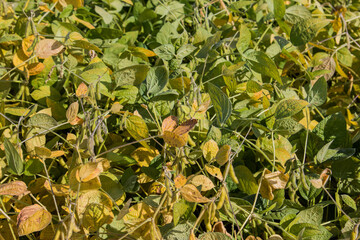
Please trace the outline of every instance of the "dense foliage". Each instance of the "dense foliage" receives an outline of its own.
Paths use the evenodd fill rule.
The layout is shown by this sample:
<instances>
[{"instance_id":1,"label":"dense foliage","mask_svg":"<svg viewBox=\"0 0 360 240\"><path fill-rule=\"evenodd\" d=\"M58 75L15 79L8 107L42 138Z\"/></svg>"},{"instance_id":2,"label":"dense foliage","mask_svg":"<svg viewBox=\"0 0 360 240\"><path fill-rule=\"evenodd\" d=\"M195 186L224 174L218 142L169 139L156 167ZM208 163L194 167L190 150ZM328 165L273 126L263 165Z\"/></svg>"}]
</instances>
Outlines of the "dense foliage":
<instances>
[{"instance_id":1,"label":"dense foliage","mask_svg":"<svg viewBox=\"0 0 360 240\"><path fill-rule=\"evenodd\" d=\"M359 239L360 169L358 101L360 90L360 12L360 0L346 1L299 0L295 1L267 0L236 1L232 0L91 0L4 1L0 3L0 221L0 239L180 239L224 240L229 239L307 239L316 240L339 239Z\"/></svg>"}]
</instances>

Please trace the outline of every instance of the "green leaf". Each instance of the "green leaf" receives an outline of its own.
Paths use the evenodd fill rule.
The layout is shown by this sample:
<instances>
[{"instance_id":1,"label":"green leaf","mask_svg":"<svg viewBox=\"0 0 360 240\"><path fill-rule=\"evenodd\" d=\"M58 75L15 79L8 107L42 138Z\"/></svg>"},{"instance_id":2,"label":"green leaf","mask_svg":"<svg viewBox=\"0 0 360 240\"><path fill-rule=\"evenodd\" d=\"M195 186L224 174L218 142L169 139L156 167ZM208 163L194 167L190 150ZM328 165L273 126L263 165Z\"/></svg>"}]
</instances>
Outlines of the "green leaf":
<instances>
[{"instance_id":1,"label":"green leaf","mask_svg":"<svg viewBox=\"0 0 360 240\"><path fill-rule=\"evenodd\" d=\"M246 51L243 56L245 57L248 65L249 65L250 69L256 72L275 79L275 80L281 84L282 84L282 81L279 74L277 67L273 61L266 55L266 53L260 51L256 51L252 49L247 51Z\"/></svg>"},{"instance_id":2,"label":"green leaf","mask_svg":"<svg viewBox=\"0 0 360 240\"><path fill-rule=\"evenodd\" d=\"M250 31L245 24L241 24L239 32L240 32L240 35L238 41L236 45L237 50L241 53L243 53L249 47L251 40L251 33Z\"/></svg>"},{"instance_id":3,"label":"green leaf","mask_svg":"<svg viewBox=\"0 0 360 240\"><path fill-rule=\"evenodd\" d=\"M46 114L42 113L37 113L28 120L27 125L34 127L42 128L44 130L52 128L58 125L57 121L52 117Z\"/></svg>"},{"instance_id":4,"label":"green leaf","mask_svg":"<svg viewBox=\"0 0 360 240\"><path fill-rule=\"evenodd\" d=\"M307 97L307 101L311 104L315 106L319 106L325 103L327 99L327 83L324 77L321 77L321 78L317 80L310 90Z\"/></svg>"},{"instance_id":5,"label":"green leaf","mask_svg":"<svg viewBox=\"0 0 360 240\"><path fill-rule=\"evenodd\" d=\"M23 161L21 158L19 153L8 139L4 137L4 146L6 158L10 169L15 173L18 175L20 175L23 171Z\"/></svg>"},{"instance_id":6,"label":"green leaf","mask_svg":"<svg viewBox=\"0 0 360 240\"><path fill-rule=\"evenodd\" d=\"M345 47L342 48L340 48L337 52L336 50L336 55L339 62L349 67L351 67L353 62L353 57L349 49Z\"/></svg>"},{"instance_id":7,"label":"green leaf","mask_svg":"<svg viewBox=\"0 0 360 240\"><path fill-rule=\"evenodd\" d=\"M185 217L189 215L190 214L192 209L189 202L188 202L183 199L181 199L174 204L173 209L174 224L175 226L179 223L180 219Z\"/></svg>"},{"instance_id":8,"label":"green leaf","mask_svg":"<svg viewBox=\"0 0 360 240\"><path fill-rule=\"evenodd\" d=\"M209 37L204 45L197 54L196 57L199 58L206 58L208 55L210 51L216 43L218 43L220 40L222 32L220 31L219 31L214 34L214 35Z\"/></svg>"},{"instance_id":9,"label":"green leaf","mask_svg":"<svg viewBox=\"0 0 360 240\"><path fill-rule=\"evenodd\" d=\"M338 151L339 150L330 149L330 145L331 145L333 141L330 141L330 142L324 145L319 151L316 156L317 161L320 163L322 163L334 156Z\"/></svg>"},{"instance_id":10,"label":"green leaf","mask_svg":"<svg viewBox=\"0 0 360 240\"><path fill-rule=\"evenodd\" d=\"M115 79L116 87L128 85L132 85L137 86L142 83L145 79L150 68L146 65L140 64L142 65L134 65L123 68L116 71L115 71L113 75Z\"/></svg>"},{"instance_id":11,"label":"green leaf","mask_svg":"<svg viewBox=\"0 0 360 240\"><path fill-rule=\"evenodd\" d=\"M94 11L102 17L105 24L110 24L113 20L113 16L105 10L102 8L96 5Z\"/></svg>"},{"instance_id":12,"label":"green leaf","mask_svg":"<svg viewBox=\"0 0 360 240\"><path fill-rule=\"evenodd\" d=\"M315 37L317 30L313 24L313 20L312 22L311 19L304 19L306 20L301 20L299 21L292 27L290 35L290 40L293 44L295 46L299 46L304 45L310 41Z\"/></svg>"},{"instance_id":13,"label":"green leaf","mask_svg":"<svg viewBox=\"0 0 360 240\"><path fill-rule=\"evenodd\" d=\"M278 119L276 120L273 128L277 133L286 135L290 135L294 134L298 132L304 128L303 125L302 125L293 119L291 118L281 118L283 119Z\"/></svg>"},{"instance_id":14,"label":"green leaf","mask_svg":"<svg viewBox=\"0 0 360 240\"><path fill-rule=\"evenodd\" d=\"M300 212L297 216L297 223L307 223L317 225L321 224L323 215L323 207L318 205L315 206L301 211Z\"/></svg>"},{"instance_id":15,"label":"green leaf","mask_svg":"<svg viewBox=\"0 0 360 240\"><path fill-rule=\"evenodd\" d=\"M126 129L133 138L138 141L148 137L149 134L147 125L146 125L145 121L141 117L134 115L132 115L126 119ZM147 148L149 147L145 141L140 141L140 144Z\"/></svg>"},{"instance_id":16,"label":"green leaf","mask_svg":"<svg viewBox=\"0 0 360 240\"><path fill-rule=\"evenodd\" d=\"M184 58L189 55L194 51L195 51L196 47L190 44L188 44L181 46L178 50L176 56L179 60L180 59Z\"/></svg>"},{"instance_id":17,"label":"green leaf","mask_svg":"<svg viewBox=\"0 0 360 240\"><path fill-rule=\"evenodd\" d=\"M347 159L335 161L332 164L332 168L331 166L332 172L332 176L337 177L335 178L340 178L344 179L349 178L358 178L358 173L360 170L360 161L358 158L352 157Z\"/></svg>"},{"instance_id":18,"label":"green leaf","mask_svg":"<svg viewBox=\"0 0 360 240\"><path fill-rule=\"evenodd\" d=\"M346 122L345 118L342 113L339 112L328 116L319 123L316 126L313 131L316 135L320 137L323 141L328 142L332 141L333 140L332 148L343 147L348 147L349 143L349 139L348 134L346 127Z\"/></svg>"},{"instance_id":19,"label":"green leaf","mask_svg":"<svg viewBox=\"0 0 360 240\"><path fill-rule=\"evenodd\" d=\"M39 160L41 159L35 158L30 158L30 159L26 161L25 166L24 175L29 176L33 176L43 171L43 163Z\"/></svg>"},{"instance_id":20,"label":"green leaf","mask_svg":"<svg viewBox=\"0 0 360 240\"><path fill-rule=\"evenodd\" d=\"M238 165L240 166L236 166L234 170L235 170L236 177L237 177L239 181L238 188L243 192L247 194L247 195L256 194L258 187L258 186L257 182L252 173L247 167L243 165Z\"/></svg>"},{"instance_id":21,"label":"green leaf","mask_svg":"<svg viewBox=\"0 0 360 240\"><path fill-rule=\"evenodd\" d=\"M308 104L308 102L303 100L291 99L284 99L280 101L276 108L275 113L275 118L278 119L290 117L296 114L305 108Z\"/></svg>"},{"instance_id":22,"label":"green leaf","mask_svg":"<svg viewBox=\"0 0 360 240\"><path fill-rule=\"evenodd\" d=\"M171 44L164 44L154 49L154 51L161 59L169 61L170 60L175 57L175 49L173 45Z\"/></svg>"},{"instance_id":23,"label":"green leaf","mask_svg":"<svg viewBox=\"0 0 360 240\"><path fill-rule=\"evenodd\" d=\"M77 40L73 41L73 42L71 46L74 47L76 47L88 50L93 50L97 52L102 53L101 49L95 45L87 41L83 40Z\"/></svg>"},{"instance_id":24,"label":"green leaf","mask_svg":"<svg viewBox=\"0 0 360 240\"><path fill-rule=\"evenodd\" d=\"M343 194L342 193L341 197L343 201L346 205L350 207L356 211L357 211L357 207L356 203L349 195Z\"/></svg>"},{"instance_id":25,"label":"green leaf","mask_svg":"<svg viewBox=\"0 0 360 240\"><path fill-rule=\"evenodd\" d=\"M140 187L139 183L137 181L137 176L134 171L130 168L127 168L124 172L120 180L125 192L134 193L138 191Z\"/></svg>"},{"instance_id":26,"label":"green leaf","mask_svg":"<svg viewBox=\"0 0 360 240\"><path fill-rule=\"evenodd\" d=\"M221 91L218 87L211 83L207 83L208 92L210 96L212 104L213 104L214 108L217 118L217 122L219 126L223 125L231 115L232 111L232 105L230 100L226 95L225 93Z\"/></svg>"},{"instance_id":27,"label":"green leaf","mask_svg":"<svg viewBox=\"0 0 360 240\"><path fill-rule=\"evenodd\" d=\"M106 28L94 28L96 29L91 29L87 31L86 37L89 39L94 39L98 38L103 39L112 39L121 38L123 33L122 31L118 29Z\"/></svg>"},{"instance_id":28,"label":"green leaf","mask_svg":"<svg viewBox=\"0 0 360 240\"><path fill-rule=\"evenodd\" d=\"M290 232L297 236L299 240L329 240L332 236L332 235L324 226L305 223L298 223L300 224L295 224L291 227Z\"/></svg>"},{"instance_id":29,"label":"green leaf","mask_svg":"<svg viewBox=\"0 0 360 240\"><path fill-rule=\"evenodd\" d=\"M168 71L165 66L157 66L159 67L155 67L151 68L147 76L146 81L146 85L148 94L151 95L159 93L160 91L164 89L168 82L169 75Z\"/></svg>"},{"instance_id":30,"label":"green leaf","mask_svg":"<svg viewBox=\"0 0 360 240\"><path fill-rule=\"evenodd\" d=\"M286 9L284 19L292 24L296 24L298 22L306 20L311 18L311 13L305 6L299 5L294 5Z\"/></svg>"},{"instance_id":31,"label":"green leaf","mask_svg":"<svg viewBox=\"0 0 360 240\"><path fill-rule=\"evenodd\" d=\"M274 14L276 20L277 19L282 19L284 17L285 13L285 5L283 0L267 0L268 6L271 12Z\"/></svg>"},{"instance_id":32,"label":"green leaf","mask_svg":"<svg viewBox=\"0 0 360 240\"><path fill-rule=\"evenodd\" d=\"M7 34L9 35L5 35L1 37L0 38L0 43L12 42L17 41L22 41L22 39L19 35L15 34Z\"/></svg>"}]
</instances>

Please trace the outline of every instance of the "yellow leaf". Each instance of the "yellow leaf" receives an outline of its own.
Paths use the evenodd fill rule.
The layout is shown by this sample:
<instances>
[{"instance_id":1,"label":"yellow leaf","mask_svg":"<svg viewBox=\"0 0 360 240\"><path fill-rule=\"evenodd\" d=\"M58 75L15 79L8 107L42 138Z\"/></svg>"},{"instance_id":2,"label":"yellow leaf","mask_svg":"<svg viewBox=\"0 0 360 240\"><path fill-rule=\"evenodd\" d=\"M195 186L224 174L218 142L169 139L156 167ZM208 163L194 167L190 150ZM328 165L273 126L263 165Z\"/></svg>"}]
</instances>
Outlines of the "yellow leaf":
<instances>
[{"instance_id":1,"label":"yellow leaf","mask_svg":"<svg viewBox=\"0 0 360 240\"><path fill-rule=\"evenodd\" d=\"M159 155L159 151L155 148L153 147L147 148L143 147L139 147L131 153L131 157L136 160L139 166L142 167L148 167L152 160L152 159L158 155Z\"/></svg>"},{"instance_id":2,"label":"yellow leaf","mask_svg":"<svg viewBox=\"0 0 360 240\"><path fill-rule=\"evenodd\" d=\"M45 181L44 186L49 193L51 193L53 192L55 196L61 197L62 196L68 196L70 194L70 190L69 186L61 184L51 184L51 187L49 181ZM52 189L50 188L52 187Z\"/></svg>"},{"instance_id":3,"label":"yellow leaf","mask_svg":"<svg viewBox=\"0 0 360 240\"><path fill-rule=\"evenodd\" d=\"M180 174L174 178L174 183L176 188L178 188L178 189L182 187L186 184L187 180L185 176L181 174Z\"/></svg>"},{"instance_id":4,"label":"yellow leaf","mask_svg":"<svg viewBox=\"0 0 360 240\"><path fill-rule=\"evenodd\" d=\"M87 182L99 176L103 171L103 166L102 162L89 162L79 167L76 173L76 177L79 182Z\"/></svg>"},{"instance_id":5,"label":"yellow leaf","mask_svg":"<svg viewBox=\"0 0 360 240\"><path fill-rule=\"evenodd\" d=\"M37 63L30 63L27 67L30 76L37 75L39 74L44 70L45 66L44 64L40 62L35 62Z\"/></svg>"},{"instance_id":6,"label":"yellow leaf","mask_svg":"<svg viewBox=\"0 0 360 240\"><path fill-rule=\"evenodd\" d=\"M58 54L63 51L64 47L64 45L58 41L53 39L42 39L44 40L40 40L35 49L36 56L42 59L45 59L49 57L54 56Z\"/></svg>"},{"instance_id":7,"label":"yellow leaf","mask_svg":"<svg viewBox=\"0 0 360 240\"><path fill-rule=\"evenodd\" d=\"M88 205L87 206L83 215L82 224L83 222L83 227L87 228L90 232L94 232L99 230L99 228L105 224L109 224L113 221L114 217L114 215L109 207L103 205L103 204L96 203L92 203Z\"/></svg>"},{"instance_id":8,"label":"yellow leaf","mask_svg":"<svg viewBox=\"0 0 360 240\"><path fill-rule=\"evenodd\" d=\"M76 91L76 96L80 98L86 96L87 92L88 92L88 88L86 84L83 81L78 87Z\"/></svg>"},{"instance_id":9,"label":"yellow leaf","mask_svg":"<svg viewBox=\"0 0 360 240\"><path fill-rule=\"evenodd\" d=\"M188 137L188 134L178 135L173 132L165 131L162 136L165 142L171 146L176 147L182 147L186 145Z\"/></svg>"},{"instance_id":10,"label":"yellow leaf","mask_svg":"<svg viewBox=\"0 0 360 240\"><path fill-rule=\"evenodd\" d=\"M153 182L150 186L148 190L148 194L150 195L151 194L155 194L160 195L164 193L166 189L165 185L163 183L157 182Z\"/></svg>"},{"instance_id":11,"label":"yellow leaf","mask_svg":"<svg viewBox=\"0 0 360 240\"><path fill-rule=\"evenodd\" d=\"M88 22L81 19L80 19L74 15L73 15L69 18L83 25L89 29L95 29L95 27L91 24Z\"/></svg>"},{"instance_id":12,"label":"yellow leaf","mask_svg":"<svg viewBox=\"0 0 360 240\"><path fill-rule=\"evenodd\" d=\"M34 48L31 48L33 49L29 51L29 48L33 47L33 42L34 44L35 36L33 35L31 35L27 37L22 40L22 47L24 54L28 57L29 57L33 54Z\"/></svg>"},{"instance_id":13,"label":"yellow leaf","mask_svg":"<svg viewBox=\"0 0 360 240\"><path fill-rule=\"evenodd\" d=\"M202 150L204 158L209 162L210 161L215 158L217 153L218 153L219 149L217 143L213 140L211 139L203 145Z\"/></svg>"},{"instance_id":14,"label":"yellow leaf","mask_svg":"<svg viewBox=\"0 0 360 240\"><path fill-rule=\"evenodd\" d=\"M180 192L182 196L186 201L191 202L202 203L206 203L210 201L209 199L201 195L201 194L194 185L190 184L185 184L180 190Z\"/></svg>"},{"instance_id":15,"label":"yellow leaf","mask_svg":"<svg viewBox=\"0 0 360 240\"><path fill-rule=\"evenodd\" d=\"M223 180L223 176L221 170L218 168L214 166L206 164L205 167L206 171L211 175L217 178L221 181Z\"/></svg>"},{"instance_id":16,"label":"yellow leaf","mask_svg":"<svg viewBox=\"0 0 360 240\"><path fill-rule=\"evenodd\" d=\"M23 208L20 212L17 218L17 222L18 234L20 236L24 236L34 232L40 231L50 224L52 216L51 215L47 210L43 209L40 205L36 204L29 206Z\"/></svg>"},{"instance_id":17,"label":"yellow leaf","mask_svg":"<svg viewBox=\"0 0 360 240\"><path fill-rule=\"evenodd\" d=\"M230 153L231 151L231 147L229 145L225 145L221 147L216 155L216 159L217 163L221 166L228 162Z\"/></svg>"},{"instance_id":18,"label":"yellow leaf","mask_svg":"<svg viewBox=\"0 0 360 240\"><path fill-rule=\"evenodd\" d=\"M177 117L173 116L168 116L170 117L165 118L162 123L162 132L168 131L172 132L174 130L178 123L178 121Z\"/></svg>"},{"instance_id":19,"label":"yellow leaf","mask_svg":"<svg viewBox=\"0 0 360 240\"><path fill-rule=\"evenodd\" d=\"M134 47L133 49L134 51L142 53L148 57L153 57L157 55L152 51L141 47Z\"/></svg>"},{"instance_id":20,"label":"yellow leaf","mask_svg":"<svg viewBox=\"0 0 360 240\"><path fill-rule=\"evenodd\" d=\"M160 238L161 236L158 227L151 224L151 220L145 223L143 222L146 221L152 217L153 217L154 211L150 206L142 202L141 202L131 207L130 206L129 212L124 216L123 220L128 229L129 233L133 231L132 236L136 238L137 239L162 239ZM154 236L155 233L157 237Z\"/></svg>"},{"instance_id":21,"label":"yellow leaf","mask_svg":"<svg viewBox=\"0 0 360 240\"><path fill-rule=\"evenodd\" d=\"M93 190L99 189L101 187L101 183L99 177L96 177L86 182L82 182L78 181L77 176L76 178L77 172L81 167L82 166L78 166L71 171L69 177L69 184L72 191L77 192L79 184L80 184L80 191Z\"/></svg>"},{"instance_id":22,"label":"yellow leaf","mask_svg":"<svg viewBox=\"0 0 360 240\"><path fill-rule=\"evenodd\" d=\"M213 189L215 186L211 180L207 177L203 175L197 175L193 177L187 181L197 187L201 187L200 191L207 191Z\"/></svg>"},{"instance_id":23,"label":"yellow leaf","mask_svg":"<svg viewBox=\"0 0 360 240\"><path fill-rule=\"evenodd\" d=\"M12 182L0 185L0 195L4 195L19 196L25 195L29 193L30 193L27 189L27 187L25 183L21 181L14 181Z\"/></svg>"},{"instance_id":24,"label":"yellow leaf","mask_svg":"<svg viewBox=\"0 0 360 240\"><path fill-rule=\"evenodd\" d=\"M83 192L79 197L77 206L76 207L77 211L79 215L80 219L82 219L85 212L87 208L90 204L99 204L110 209L112 209L113 205L113 203L111 199L110 199L108 195L98 190L91 190L89 191Z\"/></svg>"},{"instance_id":25,"label":"yellow leaf","mask_svg":"<svg viewBox=\"0 0 360 240\"><path fill-rule=\"evenodd\" d=\"M14 67L18 68L19 70L24 71L26 66L27 66L27 63L24 62L28 60L28 58L25 54L22 49L18 49L16 53L15 53L13 57L13 61Z\"/></svg>"},{"instance_id":26,"label":"yellow leaf","mask_svg":"<svg viewBox=\"0 0 360 240\"><path fill-rule=\"evenodd\" d=\"M148 132L148 128L145 122L141 117L133 115L133 116L128 117L126 120L126 129L133 138L138 141L148 137L149 133ZM140 141L140 145L141 143L144 147L149 148L148 144L144 141Z\"/></svg>"}]
</instances>

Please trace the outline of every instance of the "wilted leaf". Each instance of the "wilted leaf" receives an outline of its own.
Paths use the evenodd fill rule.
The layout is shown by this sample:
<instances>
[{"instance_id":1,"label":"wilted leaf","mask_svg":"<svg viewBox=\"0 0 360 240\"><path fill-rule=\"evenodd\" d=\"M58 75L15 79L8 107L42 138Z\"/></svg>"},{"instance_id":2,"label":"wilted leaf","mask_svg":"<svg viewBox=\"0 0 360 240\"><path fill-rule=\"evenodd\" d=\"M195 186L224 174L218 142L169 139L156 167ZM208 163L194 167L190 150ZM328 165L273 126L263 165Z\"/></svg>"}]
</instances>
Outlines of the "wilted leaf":
<instances>
[{"instance_id":1,"label":"wilted leaf","mask_svg":"<svg viewBox=\"0 0 360 240\"><path fill-rule=\"evenodd\" d=\"M210 201L209 199L201 195L201 194L194 185L190 184L185 184L180 190L180 192L183 198L189 202L206 203Z\"/></svg>"},{"instance_id":2,"label":"wilted leaf","mask_svg":"<svg viewBox=\"0 0 360 240\"><path fill-rule=\"evenodd\" d=\"M45 59L49 57L54 56L58 54L64 49L64 45L58 41L53 39L42 39L44 40L40 40L35 49L36 56L42 59Z\"/></svg>"},{"instance_id":3,"label":"wilted leaf","mask_svg":"<svg viewBox=\"0 0 360 240\"><path fill-rule=\"evenodd\" d=\"M273 200L274 198L273 190L280 189L284 189L286 185L289 178L288 176L279 171L273 172L268 171L267 169L262 179L260 188L260 192L263 198L270 199L268 200Z\"/></svg>"},{"instance_id":4,"label":"wilted leaf","mask_svg":"<svg viewBox=\"0 0 360 240\"><path fill-rule=\"evenodd\" d=\"M50 224L52 218L51 213L44 209L39 205L37 204L33 204L35 205L28 206L23 208L20 212L17 218L17 223L18 235L20 236L24 236L34 232L40 231Z\"/></svg>"},{"instance_id":5,"label":"wilted leaf","mask_svg":"<svg viewBox=\"0 0 360 240\"><path fill-rule=\"evenodd\" d=\"M30 193L27 189L27 188L26 184L22 181L14 181L9 183L3 184L0 185L0 195L7 195L18 196L22 196L27 194Z\"/></svg>"},{"instance_id":6,"label":"wilted leaf","mask_svg":"<svg viewBox=\"0 0 360 240\"><path fill-rule=\"evenodd\" d=\"M201 191L207 191L213 189L215 186L211 180L207 177L203 175L197 175L195 176L190 178L190 180L188 182L196 187L201 187L200 190Z\"/></svg>"}]
</instances>

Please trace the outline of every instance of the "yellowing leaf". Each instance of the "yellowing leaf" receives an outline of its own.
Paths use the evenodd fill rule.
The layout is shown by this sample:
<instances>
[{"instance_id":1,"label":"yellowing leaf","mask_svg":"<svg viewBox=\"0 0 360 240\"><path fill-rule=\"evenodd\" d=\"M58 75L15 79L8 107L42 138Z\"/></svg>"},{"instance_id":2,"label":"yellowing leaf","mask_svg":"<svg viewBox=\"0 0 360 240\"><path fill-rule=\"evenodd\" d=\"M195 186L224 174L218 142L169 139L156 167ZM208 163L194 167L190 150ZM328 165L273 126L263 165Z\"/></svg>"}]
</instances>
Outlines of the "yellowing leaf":
<instances>
[{"instance_id":1,"label":"yellowing leaf","mask_svg":"<svg viewBox=\"0 0 360 240\"><path fill-rule=\"evenodd\" d=\"M190 132L191 129L196 125L197 121L196 119L192 119L188 120L179 125L173 132L178 135L182 135L187 133Z\"/></svg>"},{"instance_id":2,"label":"yellowing leaf","mask_svg":"<svg viewBox=\"0 0 360 240\"><path fill-rule=\"evenodd\" d=\"M79 167L76 173L76 177L79 182L87 182L99 176L103 171L103 166L102 162L89 162Z\"/></svg>"},{"instance_id":3,"label":"yellowing leaf","mask_svg":"<svg viewBox=\"0 0 360 240\"><path fill-rule=\"evenodd\" d=\"M181 94L182 92L186 93L190 91L191 81L189 78L185 77L180 77L178 78L170 79L169 82L172 88L178 90Z\"/></svg>"},{"instance_id":4,"label":"yellowing leaf","mask_svg":"<svg viewBox=\"0 0 360 240\"><path fill-rule=\"evenodd\" d=\"M0 185L0 195L4 195L19 196L25 195L29 193L29 192L25 183L21 181L14 181L9 183L3 184Z\"/></svg>"},{"instance_id":5,"label":"yellowing leaf","mask_svg":"<svg viewBox=\"0 0 360 240\"><path fill-rule=\"evenodd\" d=\"M36 145L35 150L36 153L39 157L44 158L49 158L51 156L51 152L48 148L40 146L39 147L37 146Z\"/></svg>"},{"instance_id":6,"label":"yellowing leaf","mask_svg":"<svg viewBox=\"0 0 360 240\"><path fill-rule=\"evenodd\" d=\"M206 171L211 175L217 178L221 181L223 180L223 176L221 170L218 168L214 166L206 164L205 167Z\"/></svg>"},{"instance_id":7,"label":"yellowing leaf","mask_svg":"<svg viewBox=\"0 0 360 240\"><path fill-rule=\"evenodd\" d=\"M221 147L216 155L216 159L217 163L221 166L228 162L230 153L231 151L231 147L229 145L225 145Z\"/></svg>"},{"instance_id":8,"label":"yellowing leaf","mask_svg":"<svg viewBox=\"0 0 360 240\"><path fill-rule=\"evenodd\" d=\"M133 50L137 52L143 53L144 54L148 57L153 57L157 55L152 51L141 47L135 47Z\"/></svg>"},{"instance_id":9,"label":"yellowing leaf","mask_svg":"<svg viewBox=\"0 0 360 240\"><path fill-rule=\"evenodd\" d=\"M185 184L180 190L180 192L182 196L186 201L191 202L202 203L206 203L210 201L209 199L201 195L201 194L194 185L190 184Z\"/></svg>"},{"instance_id":10,"label":"yellowing leaf","mask_svg":"<svg viewBox=\"0 0 360 240\"><path fill-rule=\"evenodd\" d=\"M211 139L203 145L202 150L204 158L208 161L210 161L215 158L217 153L218 153L219 149L217 143L213 140Z\"/></svg>"},{"instance_id":11,"label":"yellowing leaf","mask_svg":"<svg viewBox=\"0 0 360 240\"><path fill-rule=\"evenodd\" d=\"M78 87L76 91L76 96L78 97L82 97L86 96L87 92L88 92L88 88L86 84L83 81Z\"/></svg>"},{"instance_id":12,"label":"yellowing leaf","mask_svg":"<svg viewBox=\"0 0 360 240\"><path fill-rule=\"evenodd\" d=\"M24 54L28 57L30 57L32 55L33 51L34 47L33 49L33 45L35 38L35 36L33 35L31 35L27 37L22 40L22 47ZM28 49L32 48L32 50L30 50Z\"/></svg>"},{"instance_id":13,"label":"yellowing leaf","mask_svg":"<svg viewBox=\"0 0 360 240\"><path fill-rule=\"evenodd\" d=\"M58 41L53 39L42 39L44 40L40 40L35 49L36 56L42 59L48 58L49 57L54 56L60 53L64 49L64 45Z\"/></svg>"},{"instance_id":14,"label":"yellowing leaf","mask_svg":"<svg viewBox=\"0 0 360 240\"><path fill-rule=\"evenodd\" d=\"M66 117L69 123L73 123L74 121L75 120L76 120L79 108L79 106L78 102L75 102L71 104L68 108L66 112Z\"/></svg>"},{"instance_id":15,"label":"yellowing leaf","mask_svg":"<svg viewBox=\"0 0 360 240\"><path fill-rule=\"evenodd\" d=\"M140 167L148 167L151 162L152 159L158 155L159 155L159 151L156 148L152 147L149 148L139 147L131 153L131 157L135 159Z\"/></svg>"},{"instance_id":16,"label":"yellowing leaf","mask_svg":"<svg viewBox=\"0 0 360 240\"><path fill-rule=\"evenodd\" d=\"M17 218L17 222L18 234L20 236L24 236L29 234L35 232L39 231L43 229L49 224L50 224L52 216L51 215L47 210L43 209L40 205L36 204L29 206L23 208L20 212Z\"/></svg>"},{"instance_id":17,"label":"yellowing leaf","mask_svg":"<svg viewBox=\"0 0 360 240\"><path fill-rule=\"evenodd\" d=\"M215 186L211 180L207 177L203 175L197 175L193 177L189 180L189 184L190 183L197 187L201 186L200 192L201 191L207 191L213 189Z\"/></svg>"},{"instance_id":18,"label":"yellowing leaf","mask_svg":"<svg viewBox=\"0 0 360 240\"><path fill-rule=\"evenodd\" d=\"M126 120L126 129L133 138L138 141L148 137L149 133L148 132L148 128L145 122L141 117L134 115L129 117ZM140 141L140 145L141 143L144 147L149 148L149 147L145 141Z\"/></svg>"}]
</instances>

